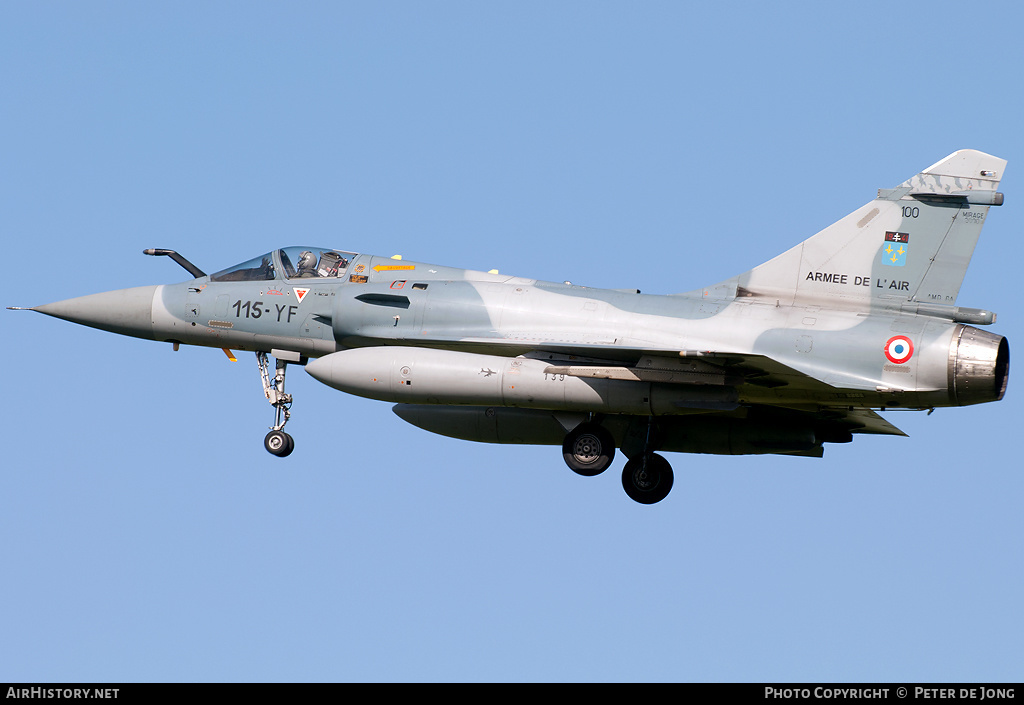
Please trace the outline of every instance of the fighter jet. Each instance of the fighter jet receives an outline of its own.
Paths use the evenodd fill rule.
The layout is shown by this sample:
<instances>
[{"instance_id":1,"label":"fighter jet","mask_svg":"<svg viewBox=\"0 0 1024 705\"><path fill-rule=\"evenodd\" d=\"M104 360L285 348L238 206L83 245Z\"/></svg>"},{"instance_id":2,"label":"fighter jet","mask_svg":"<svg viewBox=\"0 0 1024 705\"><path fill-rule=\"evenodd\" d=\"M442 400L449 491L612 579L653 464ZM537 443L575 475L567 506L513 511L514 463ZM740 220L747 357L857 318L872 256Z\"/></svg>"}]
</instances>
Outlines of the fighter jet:
<instances>
[{"instance_id":1,"label":"fighter jet","mask_svg":"<svg viewBox=\"0 0 1024 705\"><path fill-rule=\"evenodd\" d=\"M963 406L1003 399L1008 380L1009 350L1006 338L975 327L995 322L994 312L955 305L959 290L990 207L1004 203L998 187L1006 161L977 151L962 149L893 188L883 189L866 205L766 263L715 285L675 295L648 295L635 290L609 290L429 264L323 247L293 245L208 275L173 250L147 249L145 254L170 256L192 275L186 282L111 291L34 307L40 313L115 333L173 344L253 352L275 417L263 444L272 455L288 456L295 444L285 429L293 402L284 385L288 364L300 365L319 382L348 393L392 403L399 418L433 433L477 442L561 445L564 462L579 475L594 476L609 468L618 449L626 458L621 482L628 497L648 505L666 498L673 484L673 469L659 452L823 456L823 444L850 442L855 434L905 435L875 410Z\"/></svg>"}]
</instances>

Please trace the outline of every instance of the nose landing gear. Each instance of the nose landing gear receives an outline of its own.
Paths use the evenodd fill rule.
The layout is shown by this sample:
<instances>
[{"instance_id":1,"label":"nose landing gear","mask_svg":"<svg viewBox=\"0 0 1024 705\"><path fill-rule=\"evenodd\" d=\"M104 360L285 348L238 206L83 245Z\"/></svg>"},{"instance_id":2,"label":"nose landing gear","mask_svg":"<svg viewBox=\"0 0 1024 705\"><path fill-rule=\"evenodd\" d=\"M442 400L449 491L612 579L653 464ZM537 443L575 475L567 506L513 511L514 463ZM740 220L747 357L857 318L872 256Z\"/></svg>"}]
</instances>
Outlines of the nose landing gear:
<instances>
[{"instance_id":1,"label":"nose landing gear","mask_svg":"<svg viewBox=\"0 0 1024 705\"><path fill-rule=\"evenodd\" d=\"M264 443L265 449L272 454L281 457L287 457L294 449L294 439L287 433L282 430L290 417L290 407L292 403L292 395L284 393L285 378L287 361L277 358L275 375L271 378L269 371L268 354L259 350L256 355L265 395L268 401L275 409L275 424L265 438Z\"/></svg>"},{"instance_id":2,"label":"nose landing gear","mask_svg":"<svg viewBox=\"0 0 1024 705\"><path fill-rule=\"evenodd\" d=\"M287 433L281 430L271 430L266 436L264 440L264 445L267 451L276 456L284 457L290 454L294 448L294 439Z\"/></svg>"}]
</instances>

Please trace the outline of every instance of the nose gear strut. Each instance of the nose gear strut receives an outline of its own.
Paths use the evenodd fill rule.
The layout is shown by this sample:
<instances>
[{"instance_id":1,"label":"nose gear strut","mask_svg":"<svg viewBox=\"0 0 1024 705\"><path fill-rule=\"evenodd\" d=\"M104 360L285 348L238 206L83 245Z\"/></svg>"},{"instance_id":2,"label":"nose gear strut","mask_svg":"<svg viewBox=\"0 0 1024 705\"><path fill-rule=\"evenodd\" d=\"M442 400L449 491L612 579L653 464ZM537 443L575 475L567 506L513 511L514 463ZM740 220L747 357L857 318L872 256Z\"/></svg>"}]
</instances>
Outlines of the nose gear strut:
<instances>
[{"instance_id":1,"label":"nose gear strut","mask_svg":"<svg viewBox=\"0 0 1024 705\"><path fill-rule=\"evenodd\" d=\"M276 372L272 379L269 373L269 364L267 352L257 351L256 356L265 395L268 401L275 409L275 424L265 438L264 445L267 451L276 456L284 457L290 454L294 448L294 439L287 433L282 430L290 417L290 407L292 403L292 396L284 392L285 378L287 361L280 359L276 359Z\"/></svg>"}]
</instances>

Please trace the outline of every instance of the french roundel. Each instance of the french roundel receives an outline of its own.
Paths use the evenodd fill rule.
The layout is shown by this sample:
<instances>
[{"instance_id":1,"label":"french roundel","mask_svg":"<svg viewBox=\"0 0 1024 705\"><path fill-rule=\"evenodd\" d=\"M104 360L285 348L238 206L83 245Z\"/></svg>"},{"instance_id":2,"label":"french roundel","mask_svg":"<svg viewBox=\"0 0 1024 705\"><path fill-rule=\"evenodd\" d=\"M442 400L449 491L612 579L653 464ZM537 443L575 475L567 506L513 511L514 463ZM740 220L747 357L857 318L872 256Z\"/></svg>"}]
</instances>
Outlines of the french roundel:
<instances>
[{"instance_id":1,"label":"french roundel","mask_svg":"<svg viewBox=\"0 0 1024 705\"><path fill-rule=\"evenodd\" d=\"M914 349L912 341L907 336L894 336L887 341L884 348L885 355L889 361L895 364L902 364L908 361L912 357Z\"/></svg>"}]
</instances>

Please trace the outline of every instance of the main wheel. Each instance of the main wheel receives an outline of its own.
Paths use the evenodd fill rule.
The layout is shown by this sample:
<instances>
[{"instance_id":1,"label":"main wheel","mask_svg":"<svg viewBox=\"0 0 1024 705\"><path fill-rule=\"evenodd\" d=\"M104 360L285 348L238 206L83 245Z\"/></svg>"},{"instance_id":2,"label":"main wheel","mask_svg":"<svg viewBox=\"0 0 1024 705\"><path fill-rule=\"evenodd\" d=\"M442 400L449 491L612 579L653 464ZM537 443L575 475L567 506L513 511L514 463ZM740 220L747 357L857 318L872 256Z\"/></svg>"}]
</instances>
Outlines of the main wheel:
<instances>
[{"instance_id":1,"label":"main wheel","mask_svg":"<svg viewBox=\"0 0 1024 705\"><path fill-rule=\"evenodd\" d=\"M265 447L268 452L279 457L287 457L294 449L294 439L288 434L279 430L272 430L266 436L264 442Z\"/></svg>"},{"instance_id":2,"label":"main wheel","mask_svg":"<svg viewBox=\"0 0 1024 705\"><path fill-rule=\"evenodd\" d=\"M626 463L622 473L622 484L627 495L635 501L644 504L651 504L659 502L668 495L673 485L674 475L670 464L662 457L654 453L648 453L637 457Z\"/></svg>"},{"instance_id":3,"label":"main wheel","mask_svg":"<svg viewBox=\"0 0 1024 705\"><path fill-rule=\"evenodd\" d=\"M563 458L570 469L583 476L594 476L599 474L610 466L615 454L614 440L610 433L600 424L591 422L586 422L579 425L567 434L563 443Z\"/></svg>"}]
</instances>

